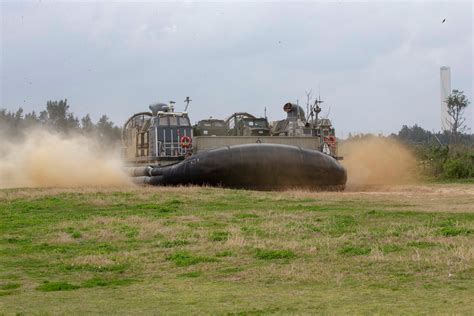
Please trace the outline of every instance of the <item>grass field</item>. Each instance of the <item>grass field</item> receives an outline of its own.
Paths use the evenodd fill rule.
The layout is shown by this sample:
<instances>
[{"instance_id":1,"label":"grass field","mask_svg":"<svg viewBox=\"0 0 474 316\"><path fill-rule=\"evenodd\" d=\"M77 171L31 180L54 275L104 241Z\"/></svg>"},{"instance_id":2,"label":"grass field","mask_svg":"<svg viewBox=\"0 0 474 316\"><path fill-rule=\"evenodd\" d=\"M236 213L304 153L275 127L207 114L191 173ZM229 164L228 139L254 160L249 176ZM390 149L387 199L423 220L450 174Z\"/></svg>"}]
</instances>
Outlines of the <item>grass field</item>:
<instances>
[{"instance_id":1,"label":"grass field","mask_svg":"<svg viewBox=\"0 0 474 316\"><path fill-rule=\"evenodd\" d=\"M93 313L136 314L220 314L239 315L324 313L329 314L474 314L474 186L467 184L430 184L338 193L313 193L300 191L266 192L190 187L177 188L39 189L0 190L0 314L89 314Z\"/></svg>"}]
</instances>

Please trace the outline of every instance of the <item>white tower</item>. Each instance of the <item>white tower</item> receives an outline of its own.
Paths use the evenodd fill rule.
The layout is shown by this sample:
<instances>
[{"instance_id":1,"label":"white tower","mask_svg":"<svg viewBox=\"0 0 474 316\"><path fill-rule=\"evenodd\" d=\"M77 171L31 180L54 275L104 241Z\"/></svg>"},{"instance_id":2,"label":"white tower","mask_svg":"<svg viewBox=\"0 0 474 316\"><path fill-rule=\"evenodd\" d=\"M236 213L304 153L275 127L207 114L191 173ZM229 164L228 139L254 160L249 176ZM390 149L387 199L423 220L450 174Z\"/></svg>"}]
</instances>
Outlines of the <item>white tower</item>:
<instances>
[{"instance_id":1,"label":"white tower","mask_svg":"<svg viewBox=\"0 0 474 316\"><path fill-rule=\"evenodd\" d=\"M441 95L440 93L441 101L441 130L449 130L450 126L449 121L450 123L450 118L448 114L448 108L446 102L446 100L451 93L451 79L450 68L446 66L440 67L440 81Z\"/></svg>"}]
</instances>

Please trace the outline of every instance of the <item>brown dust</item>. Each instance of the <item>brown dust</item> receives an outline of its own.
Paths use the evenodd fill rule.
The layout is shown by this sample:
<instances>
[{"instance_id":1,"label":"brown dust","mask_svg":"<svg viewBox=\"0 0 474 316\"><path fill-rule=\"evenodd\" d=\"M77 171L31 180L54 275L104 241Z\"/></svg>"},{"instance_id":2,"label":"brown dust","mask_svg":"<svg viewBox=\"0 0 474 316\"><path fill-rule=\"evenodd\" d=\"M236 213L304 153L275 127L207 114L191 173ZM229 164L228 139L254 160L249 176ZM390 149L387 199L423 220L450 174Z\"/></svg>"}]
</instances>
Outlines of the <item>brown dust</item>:
<instances>
[{"instance_id":1,"label":"brown dust","mask_svg":"<svg viewBox=\"0 0 474 316\"><path fill-rule=\"evenodd\" d=\"M395 140L386 138L373 136L360 139L346 140L340 147L339 154L345 158L341 162L347 170L348 176L347 186L385 185L406 184L417 182L417 162L413 153L405 146Z\"/></svg>"},{"instance_id":2,"label":"brown dust","mask_svg":"<svg viewBox=\"0 0 474 316\"><path fill-rule=\"evenodd\" d=\"M43 130L28 131L24 140L14 142L0 137L0 188L33 187L67 187L90 186L125 185L129 183L128 179L122 170L122 163L117 154L103 149L96 140L81 135L67 136L56 134Z\"/></svg>"}]
</instances>

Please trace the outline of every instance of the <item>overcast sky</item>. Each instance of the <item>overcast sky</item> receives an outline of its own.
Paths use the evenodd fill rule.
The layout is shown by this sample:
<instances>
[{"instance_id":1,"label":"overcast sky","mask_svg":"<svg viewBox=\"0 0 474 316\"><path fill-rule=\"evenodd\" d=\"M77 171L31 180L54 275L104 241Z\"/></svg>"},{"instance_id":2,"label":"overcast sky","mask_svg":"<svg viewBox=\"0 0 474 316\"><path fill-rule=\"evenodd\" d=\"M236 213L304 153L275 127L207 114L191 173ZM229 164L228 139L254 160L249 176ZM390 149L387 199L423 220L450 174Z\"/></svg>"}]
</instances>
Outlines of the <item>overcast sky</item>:
<instances>
[{"instance_id":1,"label":"overcast sky","mask_svg":"<svg viewBox=\"0 0 474 316\"><path fill-rule=\"evenodd\" d=\"M325 101L323 113L328 113L341 137L350 132L396 132L404 124L417 124L431 131L440 129L440 90L439 67L446 65L451 67L452 88L463 90L472 101L473 83L473 2L379 2L357 3L346 2L258 3L158 3L94 2L52 3L48 1L32 2L1 2L1 74L0 107L15 111L20 105L27 111L44 109L47 100L67 98L73 111L80 116L90 113L94 119L105 113L120 126L132 113L147 110L150 103L176 101L177 109L183 109L186 95L193 99L189 111L192 122L211 116L221 118L237 111L246 111L263 116L265 106L270 120L283 118L282 105L288 101L305 103L305 90L311 89ZM467 114L472 129L473 104Z\"/></svg>"}]
</instances>

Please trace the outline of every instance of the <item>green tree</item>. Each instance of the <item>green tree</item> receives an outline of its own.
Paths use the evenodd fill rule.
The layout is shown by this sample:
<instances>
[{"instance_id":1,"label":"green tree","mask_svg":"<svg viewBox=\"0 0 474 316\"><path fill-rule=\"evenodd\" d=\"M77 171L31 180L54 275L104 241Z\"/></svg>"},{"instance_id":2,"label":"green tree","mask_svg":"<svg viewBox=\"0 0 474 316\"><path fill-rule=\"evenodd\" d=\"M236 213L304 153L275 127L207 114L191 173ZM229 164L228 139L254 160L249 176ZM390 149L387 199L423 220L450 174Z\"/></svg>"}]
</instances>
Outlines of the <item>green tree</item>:
<instances>
[{"instance_id":1,"label":"green tree","mask_svg":"<svg viewBox=\"0 0 474 316\"><path fill-rule=\"evenodd\" d=\"M24 118L22 124L22 128L25 129L32 128L38 126L40 122L38 117L37 116L35 111L30 112L32 113L26 113L24 116Z\"/></svg>"},{"instance_id":2,"label":"green tree","mask_svg":"<svg viewBox=\"0 0 474 316\"><path fill-rule=\"evenodd\" d=\"M68 132L76 130L80 129L79 128L79 119L76 117L75 117L73 113L68 113L66 119L66 130L64 131Z\"/></svg>"},{"instance_id":3,"label":"green tree","mask_svg":"<svg viewBox=\"0 0 474 316\"><path fill-rule=\"evenodd\" d=\"M90 134L94 132L95 128L95 126L89 114L85 114L87 115L82 118L81 119L81 127L83 132L87 134Z\"/></svg>"},{"instance_id":4,"label":"green tree","mask_svg":"<svg viewBox=\"0 0 474 316\"><path fill-rule=\"evenodd\" d=\"M40 112L39 116L39 120L41 124L45 125L47 124L49 119L48 116L48 112L45 110L44 110Z\"/></svg>"},{"instance_id":5,"label":"green tree","mask_svg":"<svg viewBox=\"0 0 474 316\"><path fill-rule=\"evenodd\" d=\"M16 111L8 111L0 107L0 136L15 139L21 138L27 135L28 131L31 127L40 126L52 131L59 132L67 134L73 132L81 132L90 136L97 136L103 145L113 147L120 141L121 129L118 127L105 115L100 118L97 124L94 124L89 114L79 120L71 111L66 99L57 101L48 101L46 105L46 110L40 111L38 116L34 110L30 113L25 113L21 107Z\"/></svg>"},{"instance_id":6,"label":"green tree","mask_svg":"<svg viewBox=\"0 0 474 316\"><path fill-rule=\"evenodd\" d=\"M6 110L7 109L0 109L0 136L10 138L15 135L15 129L16 131L15 122L15 114Z\"/></svg>"},{"instance_id":7,"label":"green tree","mask_svg":"<svg viewBox=\"0 0 474 316\"><path fill-rule=\"evenodd\" d=\"M75 130L79 130L79 121L77 117L75 117L73 113L69 111L69 106L67 103L67 99L56 101L48 101L46 107L46 111L40 112L39 121L46 125L48 125L52 130L63 133L68 133Z\"/></svg>"},{"instance_id":8,"label":"green tree","mask_svg":"<svg viewBox=\"0 0 474 316\"><path fill-rule=\"evenodd\" d=\"M450 96L446 100L448 111L449 119L447 122L450 128L451 138L452 142L455 144L459 143L460 134L464 133L467 127L465 126L466 119L464 116L464 112L470 102L464 94L463 91L453 90Z\"/></svg>"},{"instance_id":9,"label":"green tree","mask_svg":"<svg viewBox=\"0 0 474 316\"><path fill-rule=\"evenodd\" d=\"M67 115L69 107L67 104L67 99L63 100L57 101L47 101L46 109L47 113L47 124L53 128L51 129L62 132L66 132L67 128Z\"/></svg>"},{"instance_id":10,"label":"green tree","mask_svg":"<svg viewBox=\"0 0 474 316\"><path fill-rule=\"evenodd\" d=\"M107 144L113 145L118 141L120 140L120 128L114 126L114 123L110 121L110 120L106 115L102 115L96 125L98 134L100 139L101 139L102 143Z\"/></svg>"},{"instance_id":11,"label":"green tree","mask_svg":"<svg viewBox=\"0 0 474 316\"><path fill-rule=\"evenodd\" d=\"M401 130L398 133L398 135L395 135L398 139L408 143L417 143L421 144L430 142L432 136L431 132L427 131L416 124L412 127L410 127L406 125L403 125Z\"/></svg>"}]
</instances>

